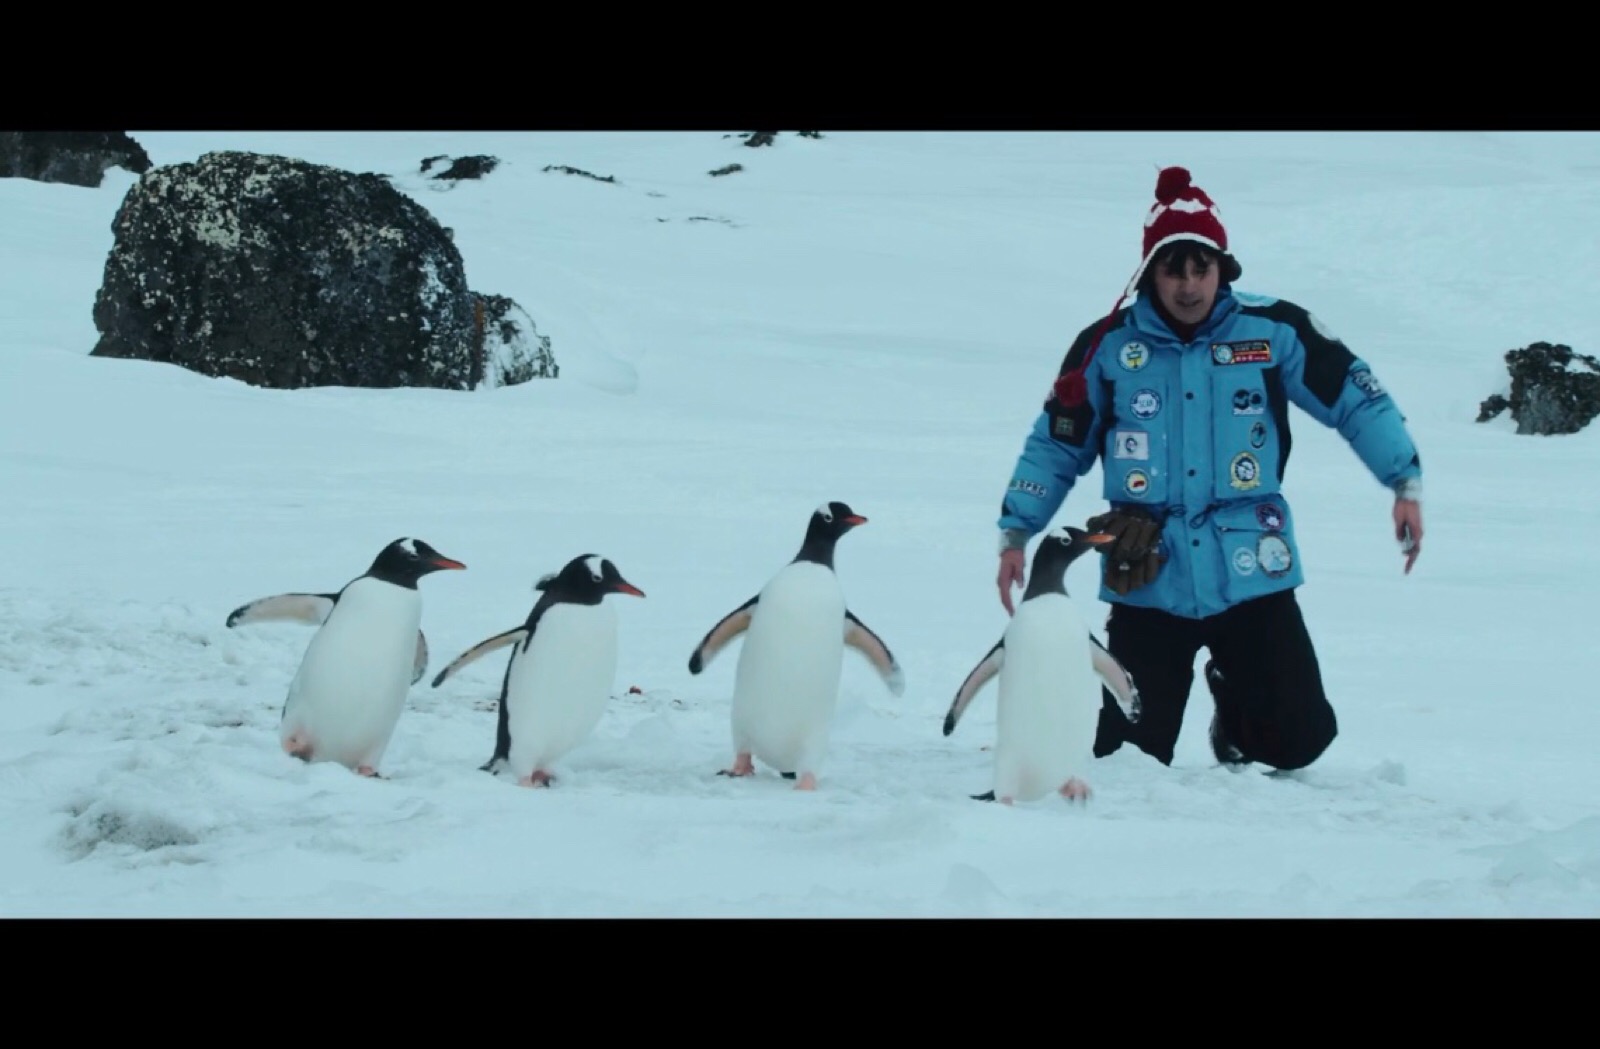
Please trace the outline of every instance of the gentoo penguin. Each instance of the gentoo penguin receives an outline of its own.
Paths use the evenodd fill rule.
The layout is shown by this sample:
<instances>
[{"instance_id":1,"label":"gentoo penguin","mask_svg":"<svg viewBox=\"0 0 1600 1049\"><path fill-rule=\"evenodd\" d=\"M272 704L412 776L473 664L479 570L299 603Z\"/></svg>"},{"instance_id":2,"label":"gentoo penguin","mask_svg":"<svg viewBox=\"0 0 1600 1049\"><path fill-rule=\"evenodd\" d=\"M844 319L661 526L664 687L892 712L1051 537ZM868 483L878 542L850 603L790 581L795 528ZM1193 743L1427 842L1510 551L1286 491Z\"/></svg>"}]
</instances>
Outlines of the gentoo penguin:
<instances>
[{"instance_id":1,"label":"gentoo penguin","mask_svg":"<svg viewBox=\"0 0 1600 1049\"><path fill-rule=\"evenodd\" d=\"M844 646L849 645L864 654L897 697L904 692L904 673L885 643L848 609L833 564L835 544L842 535L868 521L843 502L832 501L814 511L798 554L749 600L719 621L698 644L689 660L689 672L698 675L731 640L746 633L737 667L732 709L734 765L720 774L741 778L754 774L752 754L780 770L788 779L798 775L797 790L814 790L826 750L838 696Z\"/></svg>"},{"instance_id":2,"label":"gentoo penguin","mask_svg":"<svg viewBox=\"0 0 1600 1049\"><path fill-rule=\"evenodd\" d=\"M1066 568L1083 553L1115 541L1115 536L1064 526L1047 533L1035 553L1030 581L1022 600L999 641L964 679L944 720L943 734L949 736L973 697L998 673L999 689L993 791L975 796L978 800L1033 801L1055 790L1068 800L1085 801L1091 793L1083 776L1093 759L1092 750L1102 703L1102 679L1131 722L1139 720L1139 696L1131 676L1093 635L1064 587Z\"/></svg>"},{"instance_id":3,"label":"gentoo penguin","mask_svg":"<svg viewBox=\"0 0 1600 1049\"><path fill-rule=\"evenodd\" d=\"M435 688L460 669L484 655L508 645L516 644L502 680L495 751L483 769L495 774L509 767L523 787L548 787L552 780L551 766L591 734L610 696L617 662L617 618L614 608L602 599L612 592L644 597L644 593L622 577L613 562L588 553L571 560L559 572L544 576L535 586L542 593L523 625L490 637L462 653L432 680Z\"/></svg>"},{"instance_id":4,"label":"gentoo penguin","mask_svg":"<svg viewBox=\"0 0 1600 1049\"><path fill-rule=\"evenodd\" d=\"M382 549L366 573L353 580L336 594L291 594L258 600L233 611L226 620L229 627L266 619L294 619L320 623L290 684L280 723L280 740L286 752L305 761L333 761L372 777L397 725L409 687L427 658L420 631L421 603L416 581L422 576L441 569L462 570L466 565L444 556L422 540L402 537Z\"/></svg>"}]
</instances>

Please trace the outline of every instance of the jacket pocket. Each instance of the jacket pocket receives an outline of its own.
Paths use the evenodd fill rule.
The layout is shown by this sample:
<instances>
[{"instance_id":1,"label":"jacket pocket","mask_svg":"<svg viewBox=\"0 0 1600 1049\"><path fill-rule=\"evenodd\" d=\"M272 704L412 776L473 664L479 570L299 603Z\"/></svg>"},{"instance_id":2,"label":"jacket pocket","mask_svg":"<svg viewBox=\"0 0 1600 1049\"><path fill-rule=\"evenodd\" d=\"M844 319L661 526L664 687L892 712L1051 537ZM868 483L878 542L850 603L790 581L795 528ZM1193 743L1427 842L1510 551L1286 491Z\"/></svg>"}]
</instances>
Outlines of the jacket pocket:
<instances>
[{"instance_id":1,"label":"jacket pocket","mask_svg":"<svg viewBox=\"0 0 1600 1049\"><path fill-rule=\"evenodd\" d=\"M1213 528L1216 535L1223 593L1230 604L1300 585L1304 580L1298 549L1293 536L1292 521L1287 503L1280 497L1273 497L1231 504L1213 511Z\"/></svg>"}]
</instances>

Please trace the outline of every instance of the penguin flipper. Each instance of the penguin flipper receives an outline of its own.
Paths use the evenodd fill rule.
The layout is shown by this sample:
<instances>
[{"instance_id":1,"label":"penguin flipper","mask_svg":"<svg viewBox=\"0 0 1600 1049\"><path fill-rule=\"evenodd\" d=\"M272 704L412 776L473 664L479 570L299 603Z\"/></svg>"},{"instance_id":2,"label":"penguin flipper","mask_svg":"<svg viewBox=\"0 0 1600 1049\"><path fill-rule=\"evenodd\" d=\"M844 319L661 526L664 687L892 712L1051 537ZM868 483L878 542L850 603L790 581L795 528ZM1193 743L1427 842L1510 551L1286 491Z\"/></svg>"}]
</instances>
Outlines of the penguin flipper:
<instances>
[{"instance_id":1,"label":"penguin flipper","mask_svg":"<svg viewBox=\"0 0 1600 1049\"><path fill-rule=\"evenodd\" d=\"M1130 672L1091 634L1091 656L1094 669L1106 684L1116 700L1124 715L1130 723L1139 721L1142 711L1141 699Z\"/></svg>"},{"instance_id":2,"label":"penguin flipper","mask_svg":"<svg viewBox=\"0 0 1600 1049\"><path fill-rule=\"evenodd\" d=\"M1004 639L1002 638L970 672L959 688L944 721L943 733L946 737L951 734L958 721L972 700L999 671L1005 659Z\"/></svg>"},{"instance_id":3,"label":"penguin flipper","mask_svg":"<svg viewBox=\"0 0 1600 1049\"><path fill-rule=\"evenodd\" d=\"M429 658L429 650L424 633L419 630L417 640L417 644L414 655L413 674L411 681L413 685L424 676Z\"/></svg>"},{"instance_id":4,"label":"penguin flipper","mask_svg":"<svg viewBox=\"0 0 1600 1049\"><path fill-rule=\"evenodd\" d=\"M903 670L885 643L857 617L847 610L845 614L844 635L845 643L863 653L884 680L893 694L899 696L903 694L905 685Z\"/></svg>"},{"instance_id":5,"label":"penguin flipper","mask_svg":"<svg viewBox=\"0 0 1600 1049\"><path fill-rule=\"evenodd\" d=\"M229 628L244 624L266 621L293 621L313 625L321 625L331 612L337 599L338 594L288 593L258 599L236 608L228 615L225 625Z\"/></svg>"},{"instance_id":6,"label":"penguin flipper","mask_svg":"<svg viewBox=\"0 0 1600 1049\"><path fill-rule=\"evenodd\" d=\"M465 651L440 672L432 681L432 687L436 688L456 672L481 657L507 645L520 641L528 635L529 629L525 625L491 637Z\"/></svg>"},{"instance_id":7,"label":"penguin flipper","mask_svg":"<svg viewBox=\"0 0 1600 1049\"><path fill-rule=\"evenodd\" d=\"M728 643L748 629L752 619L754 610L759 598L759 593L731 612L716 624L699 643L691 655L688 666L691 674L699 674Z\"/></svg>"}]
</instances>

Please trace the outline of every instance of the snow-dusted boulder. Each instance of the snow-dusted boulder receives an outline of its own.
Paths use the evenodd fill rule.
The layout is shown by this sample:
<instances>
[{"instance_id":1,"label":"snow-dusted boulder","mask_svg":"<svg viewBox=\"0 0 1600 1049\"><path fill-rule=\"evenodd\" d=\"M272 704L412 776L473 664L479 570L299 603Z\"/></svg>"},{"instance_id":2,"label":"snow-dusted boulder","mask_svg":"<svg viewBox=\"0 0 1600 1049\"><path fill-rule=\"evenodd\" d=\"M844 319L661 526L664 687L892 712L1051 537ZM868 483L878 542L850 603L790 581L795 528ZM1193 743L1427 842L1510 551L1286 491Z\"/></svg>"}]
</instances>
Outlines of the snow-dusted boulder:
<instances>
[{"instance_id":1,"label":"snow-dusted boulder","mask_svg":"<svg viewBox=\"0 0 1600 1049\"><path fill-rule=\"evenodd\" d=\"M174 363L201 373L279 389L316 386L472 388L518 381L540 373L506 365L506 337L484 329L497 312L478 307L499 297L477 297L467 286L462 258L449 233L423 207L376 174L354 173L285 157L235 152L206 153L198 161L153 169L130 189L113 222L114 241L94 307L94 321L101 336L92 354Z\"/></svg>"},{"instance_id":2,"label":"snow-dusted boulder","mask_svg":"<svg viewBox=\"0 0 1600 1049\"><path fill-rule=\"evenodd\" d=\"M1508 351L1505 356L1510 376L1509 396L1497 393L1482 402L1477 422L1487 422L1509 408L1516 423L1518 434L1554 435L1578 432L1600 413L1600 362L1593 356L1574 353L1569 346L1536 342L1524 348Z\"/></svg>"},{"instance_id":3,"label":"snow-dusted boulder","mask_svg":"<svg viewBox=\"0 0 1600 1049\"><path fill-rule=\"evenodd\" d=\"M533 319L512 300L503 296L476 296L481 314L478 325L482 331L482 373L474 377L474 386L493 387L514 385L537 378L558 378L559 369L551 350L551 339L539 333Z\"/></svg>"}]
</instances>

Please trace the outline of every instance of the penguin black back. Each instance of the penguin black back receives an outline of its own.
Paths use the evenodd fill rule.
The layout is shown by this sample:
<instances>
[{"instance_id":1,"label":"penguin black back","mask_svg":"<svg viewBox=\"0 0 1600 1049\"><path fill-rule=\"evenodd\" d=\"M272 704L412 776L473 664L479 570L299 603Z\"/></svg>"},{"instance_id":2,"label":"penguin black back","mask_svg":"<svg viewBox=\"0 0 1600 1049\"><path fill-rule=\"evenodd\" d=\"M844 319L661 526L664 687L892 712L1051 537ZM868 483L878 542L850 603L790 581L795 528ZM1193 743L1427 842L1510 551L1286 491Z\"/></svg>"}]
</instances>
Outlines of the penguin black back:
<instances>
[{"instance_id":1,"label":"penguin black back","mask_svg":"<svg viewBox=\"0 0 1600 1049\"><path fill-rule=\"evenodd\" d=\"M794 561L810 561L832 569L835 546L839 538L857 526L867 523L867 519L856 513L844 502L832 501L821 506L812 514L804 540Z\"/></svg>"},{"instance_id":2,"label":"penguin black back","mask_svg":"<svg viewBox=\"0 0 1600 1049\"><path fill-rule=\"evenodd\" d=\"M1082 555L1092 550L1101 549L1107 544L1114 542L1116 537L1105 533L1090 533L1069 525L1052 530L1041 541L1035 553L1028 585L1023 596L1024 601L1043 594L1057 594L1066 595L1065 576L1067 568Z\"/></svg>"},{"instance_id":3,"label":"penguin black back","mask_svg":"<svg viewBox=\"0 0 1600 1049\"><path fill-rule=\"evenodd\" d=\"M440 570L461 570L467 567L460 562L444 556L428 544L418 539L400 538L389 544L377 556L365 575L400 587L416 589L418 580L424 575Z\"/></svg>"}]
</instances>

